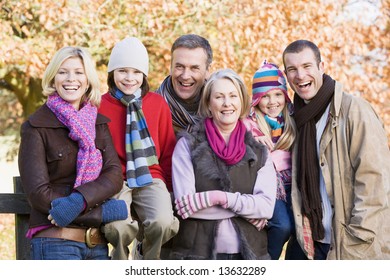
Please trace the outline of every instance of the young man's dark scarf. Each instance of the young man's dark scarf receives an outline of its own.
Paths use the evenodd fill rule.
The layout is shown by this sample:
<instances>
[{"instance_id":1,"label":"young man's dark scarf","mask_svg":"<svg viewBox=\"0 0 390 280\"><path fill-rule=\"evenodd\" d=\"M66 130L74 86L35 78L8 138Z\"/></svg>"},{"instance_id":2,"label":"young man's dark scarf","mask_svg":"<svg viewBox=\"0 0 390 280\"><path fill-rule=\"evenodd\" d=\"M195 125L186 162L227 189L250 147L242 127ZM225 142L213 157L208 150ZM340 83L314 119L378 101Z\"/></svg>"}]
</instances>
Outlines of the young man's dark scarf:
<instances>
[{"instance_id":1,"label":"young man's dark scarf","mask_svg":"<svg viewBox=\"0 0 390 280\"><path fill-rule=\"evenodd\" d=\"M323 74L323 84L315 96L307 105L301 97L296 93L294 95L295 119L298 130L298 144L297 172L298 189L300 190L302 198L302 210L304 215L309 219L311 227L313 240L318 241L324 239L324 228L322 222L322 210L320 190L320 174L318 157L316 147L316 123L321 117L334 96L335 82L330 76Z\"/></svg>"}]
</instances>

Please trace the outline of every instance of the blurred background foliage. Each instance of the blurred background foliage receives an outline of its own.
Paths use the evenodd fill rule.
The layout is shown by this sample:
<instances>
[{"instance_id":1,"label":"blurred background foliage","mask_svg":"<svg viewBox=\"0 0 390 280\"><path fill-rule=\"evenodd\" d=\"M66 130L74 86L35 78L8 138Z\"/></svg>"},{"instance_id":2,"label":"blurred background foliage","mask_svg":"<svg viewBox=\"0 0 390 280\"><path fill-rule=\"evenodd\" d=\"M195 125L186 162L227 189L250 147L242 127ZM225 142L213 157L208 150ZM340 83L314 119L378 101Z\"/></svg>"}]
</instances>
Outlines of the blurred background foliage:
<instances>
[{"instance_id":1,"label":"blurred background foliage","mask_svg":"<svg viewBox=\"0 0 390 280\"><path fill-rule=\"evenodd\" d=\"M12 160L17 154L20 124L45 101L41 93L41 80L44 70L53 54L64 45L78 45L88 48L95 60L101 80L102 93L106 91L106 67L111 49L116 42L127 36L135 36L141 39L149 51L150 61L149 82L155 90L169 72L171 45L178 36L188 33L196 33L208 39L214 51L212 70L228 67L238 71L250 89L252 76L264 59L282 66L282 51L292 41L298 39L312 40L320 47L327 73L344 84L349 93L362 96L372 104L384 122L390 136L390 72L389 68L390 26L390 0L306 0L288 1L266 0L145 0L141 1L109 0L56 0L0 0L0 136L4 136L2 145L9 145L7 159Z\"/></svg>"}]
</instances>

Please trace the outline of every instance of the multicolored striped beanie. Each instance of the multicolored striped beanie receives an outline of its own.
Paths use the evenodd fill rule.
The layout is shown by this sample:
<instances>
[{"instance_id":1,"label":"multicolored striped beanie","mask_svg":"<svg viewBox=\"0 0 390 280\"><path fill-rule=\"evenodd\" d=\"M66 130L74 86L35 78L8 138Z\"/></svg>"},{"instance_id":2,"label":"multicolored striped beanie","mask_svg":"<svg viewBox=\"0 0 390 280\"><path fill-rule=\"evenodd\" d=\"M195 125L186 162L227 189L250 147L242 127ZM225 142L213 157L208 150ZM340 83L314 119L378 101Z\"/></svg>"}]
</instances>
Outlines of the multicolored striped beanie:
<instances>
[{"instance_id":1,"label":"multicolored striped beanie","mask_svg":"<svg viewBox=\"0 0 390 280\"><path fill-rule=\"evenodd\" d=\"M287 93L287 87L286 80L282 71L275 64L269 63L265 60L262 65L255 73L253 77L252 90L252 107L256 107L260 100L265 94L271 90L276 89L280 89L284 93L287 103L292 103Z\"/></svg>"}]
</instances>

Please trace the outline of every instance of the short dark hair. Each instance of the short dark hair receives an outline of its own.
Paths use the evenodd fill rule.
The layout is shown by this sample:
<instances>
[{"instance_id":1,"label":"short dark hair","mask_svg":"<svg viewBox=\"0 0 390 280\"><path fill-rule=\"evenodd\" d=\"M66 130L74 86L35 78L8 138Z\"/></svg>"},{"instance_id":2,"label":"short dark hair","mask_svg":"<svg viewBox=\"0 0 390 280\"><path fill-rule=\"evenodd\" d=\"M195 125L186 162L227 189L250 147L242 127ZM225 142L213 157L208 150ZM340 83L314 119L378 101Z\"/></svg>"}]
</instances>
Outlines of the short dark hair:
<instances>
[{"instance_id":1,"label":"short dark hair","mask_svg":"<svg viewBox=\"0 0 390 280\"><path fill-rule=\"evenodd\" d=\"M315 56L316 62L317 62L317 66L320 64L321 60L321 56L320 51L317 45L316 46L313 42L306 40L296 40L288 45L285 49L283 53L283 63L285 67L285 55L288 53L298 53L302 51L303 49L308 48L312 50Z\"/></svg>"},{"instance_id":2,"label":"short dark hair","mask_svg":"<svg viewBox=\"0 0 390 280\"><path fill-rule=\"evenodd\" d=\"M212 49L209 43L205 38L195 34L185 34L187 35L183 35L176 39L171 48L171 56L175 50L179 48L185 48L189 49L202 48L205 50L207 57L207 68L211 65L213 58L213 54Z\"/></svg>"},{"instance_id":3,"label":"short dark hair","mask_svg":"<svg viewBox=\"0 0 390 280\"><path fill-rule=\"evenodd\" d=\"M114 94L117 88L114 78L114 72L116 70L109 72L107 78L108 91L112 94ZM143 82L141 86L141 95L142 97L149 92L150 87L148 82L147 77L144 73L143 75Z\"/></svg>"}]
</instances>

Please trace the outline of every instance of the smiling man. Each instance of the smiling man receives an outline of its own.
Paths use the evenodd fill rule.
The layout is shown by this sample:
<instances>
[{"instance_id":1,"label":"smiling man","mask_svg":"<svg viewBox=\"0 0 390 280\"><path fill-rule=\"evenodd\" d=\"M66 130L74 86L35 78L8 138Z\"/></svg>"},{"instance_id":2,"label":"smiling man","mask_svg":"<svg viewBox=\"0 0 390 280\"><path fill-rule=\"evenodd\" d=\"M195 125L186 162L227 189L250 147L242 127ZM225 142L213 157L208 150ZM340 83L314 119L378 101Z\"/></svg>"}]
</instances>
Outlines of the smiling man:
<instances>
[{"instance_id":1,"label":"smiling man","mask_svg":"<svg viewBox=\"0 0 390 280\"><path fill-rule=\"evenodd\" d=\"M170 108L172 115L174 129L176 133L181 130L186 130L190 131L192 126L199 120L198 115L199 102L203 87L209 76L209 69L212 62L213 55L211 47L208 41L204 38L198 35L192 34L186 34L176 39L171 49L171 60L170 75L166 77L160 86L156 91L164 97Z\"/></svg>"},{"instance_id":2,"label":"smiling man","mask_svg":"<svg viewBox=\"0 0 390 280\"><path fill-rule=\"evenodd\" d=\"M285 259L390 259L390 210L389 206L390 196L390 155L386 133L383 124L369 103L364 100L344 92L341 84L325 74L324 65L318 47L310 41L298 40L288 45L283 54L283 61L288 82L294 93L295 120L298 132L292 155L293 159L292 202L297 235L289 241Z\"/></svg>"}]
</instances>

